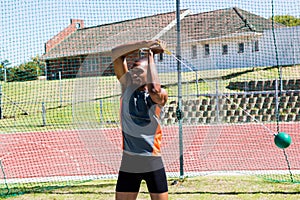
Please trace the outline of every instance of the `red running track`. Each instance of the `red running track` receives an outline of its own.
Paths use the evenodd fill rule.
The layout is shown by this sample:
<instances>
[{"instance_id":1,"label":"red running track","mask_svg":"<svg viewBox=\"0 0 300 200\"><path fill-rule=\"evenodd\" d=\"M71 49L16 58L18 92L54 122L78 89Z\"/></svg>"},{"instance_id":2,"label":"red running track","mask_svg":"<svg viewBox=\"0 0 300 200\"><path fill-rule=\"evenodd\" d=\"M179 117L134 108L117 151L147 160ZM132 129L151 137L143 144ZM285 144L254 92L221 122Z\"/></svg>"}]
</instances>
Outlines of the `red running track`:
<instances>
[{"instance_id":1,"label":"red running track","mask_svg":"<svg viewBox=\"0 0 300 200\"><path fill-rule=\"evenodd\" d=\"M0 179L8 179L53 177L68 176L86 176L116 174L120 163L121 155L121 134L119 129L105 129L101 130L79 130L44 132L1 134L0 139L1 147L0 152L1 166L5 173L0 173ZM287 170L287 164L282 150L275 146L274 141L274 132L276 132L276 124L270 124L266 125L260 124L230 124L232 125L188 126L183 126L183 150L184 168L185 172L229 171L254 170ZM179 136L178 126L164 127L164 132L162 146L162 152L167 172L179 172ZM300 153L299 138L300 123L281 123L280 130L291 135L293 142L291 146L285 150L292 170L300 170L300 164L299 157Z\"/></svg>"}]
</instances>

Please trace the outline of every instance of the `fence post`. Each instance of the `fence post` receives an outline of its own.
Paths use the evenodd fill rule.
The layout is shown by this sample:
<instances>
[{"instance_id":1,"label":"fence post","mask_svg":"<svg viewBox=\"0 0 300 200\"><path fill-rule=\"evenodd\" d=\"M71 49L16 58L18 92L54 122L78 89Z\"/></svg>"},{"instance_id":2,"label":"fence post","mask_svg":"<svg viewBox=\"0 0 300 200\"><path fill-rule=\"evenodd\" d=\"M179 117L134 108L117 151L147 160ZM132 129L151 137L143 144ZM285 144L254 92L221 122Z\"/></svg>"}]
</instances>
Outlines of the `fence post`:
<instances>
[{"instance_id":1,"label":"fence post","mask_svg":"<svg viewBox=\"0 0 300 200\"><path fill-rule=\"evenodd\" d=\"M5 68L3 68L4 72L4 82L7 82L7 69Z\"/></svg>"},{"instance_id":2,"label":"fence post","mask_svg":"<svg viewBox=\"0 0 300 200\"><path fill-rule=\"evenodd\" d=\"M60 107L62 107L62 78L61 71L59 71L59 81L60 95Z\"/></svg>"},{"instance_id":3,"label":"fence post","mask_svg":"<svg viewBox=\"0 0 300 200\"><path fill-rule=\"evenodd\" d=\"M46 103L42 102L42 116L43 126L46 126L46 111L45 104Z\"/></svg>"},{"instance_id":4,"label":"fence post","mask_svg":"<svg viewBox=\"0 0 300 200\"><path fill-rule=\"evenodd\" d=\"M196 78L196 88L197 92L196 90L197 94L197 97L199 97L199 85L198 74L196 70L195 74Z\"/></svg>"},{"instance_id":5,"label":"fence post","mask_svg":"<svg viewBox=\"0 0 300 200\"><path fill-rule=\"evenodd\" d=\"M2 85L0 85L0 119L3 119L2 106Z\"/></svg>"}]
</instances>

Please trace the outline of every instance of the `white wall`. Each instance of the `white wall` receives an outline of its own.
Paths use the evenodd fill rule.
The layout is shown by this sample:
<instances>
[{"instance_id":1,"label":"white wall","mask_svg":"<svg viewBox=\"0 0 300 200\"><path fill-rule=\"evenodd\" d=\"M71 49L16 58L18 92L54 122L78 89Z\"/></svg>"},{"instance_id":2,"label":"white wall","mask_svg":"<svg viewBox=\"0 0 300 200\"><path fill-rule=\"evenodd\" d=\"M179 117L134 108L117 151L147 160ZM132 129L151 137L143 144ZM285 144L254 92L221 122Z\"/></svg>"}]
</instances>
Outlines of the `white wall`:
<instances>
[{"instance_id":1,"label":"white wall","mask_svg":"<svg viewBox=\"0 0 300 200\"><path fill-rule=\"evenodd\" d=\"M291 65L300 63L300 26L295 27L277 29L273 32L275 32L275 38L277 51L278 63L280 65ZM275 46L273 34L272 29L264 32L263 38L261 38L261 50L258 64L262 66L269 65L277 65Z\"/></svg>"},{"instance_id":2,"label":"white wall","mask_svg":"<svg viewBox=\"0 0 300 200\"><path fill-rule=\"evenodd\" d=\"M184 45L182 45L182 57L194 66L199 70L218 69L236 68L260 66L273 66L277 64L276 56L278 59L278 65L287 65L300 64L300 26L297 27L276 29L275 32L277 52L277 57L275 49L274 40L272 29L265 31L261 36L257 35L254 37L244 37L228 39L224 40L220 39L213 41L207 41L206 43L210 45L210 56L204 56L204 46L205 42L192 43ZM192 45L197 45L197 58L191 58L192 53L191 48ZM254 40L259 40L259 51L255 52L252 51ZM222 55L222 44L228 44L228 55ZM242 42L244 43L244 53L238 53L238 43Z\"/></svg>"}]
</instances>

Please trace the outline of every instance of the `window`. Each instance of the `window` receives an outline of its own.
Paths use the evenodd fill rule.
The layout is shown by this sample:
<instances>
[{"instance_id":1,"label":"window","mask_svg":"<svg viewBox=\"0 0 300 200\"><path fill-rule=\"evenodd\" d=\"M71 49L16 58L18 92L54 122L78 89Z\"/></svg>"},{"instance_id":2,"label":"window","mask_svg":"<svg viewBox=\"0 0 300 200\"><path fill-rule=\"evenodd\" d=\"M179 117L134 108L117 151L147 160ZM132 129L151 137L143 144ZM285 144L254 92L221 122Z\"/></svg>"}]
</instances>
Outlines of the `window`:
<instances>
[{"instance_id":1,"label":"window","mask_svg":"<svg viewBox=\"0 0 300 200\"><path fill-rule=\"evenodd\" d=\"M222 55L227 55L228 53L228 45L226 44L224 45L222 45Z\"/></svg>"},{"instance_id":2,"label":"window","mask_svg":"<svg viewBox=\"0 0 300 200\"><path fill-rule=\"evenodd\" d=\"M98 62L98 58L92 57L90 58L88 58L86 62L85 60L86 64L85 67L85 71L90 72L98 71L97 70L98 66L97 68Z\"/></svg>"},{"instance_id":3,"label":"window","mask_svg":"<svg viewBox=\"0 0 300 200\"><path fill-rule=\"evenodd\" d=\"M110 65L112 61L111 57L101 57L101 65L104 66L109 66Z\"/></svg>"},{"instance_id":4,"label":"window","mask_svg":"<svg viewBox=\"0 0 300 200\"><path fill-rule=\"evenodd\" d=\"M210 53L209 44L205 44L204 47L204 51L206 52L204 52L206 56L209 55L210 55Z\"/></svg>"},{"instance_id":5,"label":"window","mask_svg":"<svg viewBox=\"0 0 300 200\"><path fill-rule=\"evenodd\" d=\"M259 42L258 41L254 41L253 44L252 48L252 52L256 52L259 51Z\"/></svg>"},{"instance_id":6,"label":"window","mask_svg":"<svg viewBox=\"0 0 300 200\"><path fill-rule=\"evenodd\" d=\"M197 46L196 45L192 45L192 58L197 58Z\"/></svg>"},{"instance_id":7,"label":"window","mask_svg":"<svg viewBox=\"0 0 300 200\"><path fill-rule=\"evenodd\" d=\"M238 53L244 53L244 43L239 43L238 46Z\"/></svg>"}]
</instances>

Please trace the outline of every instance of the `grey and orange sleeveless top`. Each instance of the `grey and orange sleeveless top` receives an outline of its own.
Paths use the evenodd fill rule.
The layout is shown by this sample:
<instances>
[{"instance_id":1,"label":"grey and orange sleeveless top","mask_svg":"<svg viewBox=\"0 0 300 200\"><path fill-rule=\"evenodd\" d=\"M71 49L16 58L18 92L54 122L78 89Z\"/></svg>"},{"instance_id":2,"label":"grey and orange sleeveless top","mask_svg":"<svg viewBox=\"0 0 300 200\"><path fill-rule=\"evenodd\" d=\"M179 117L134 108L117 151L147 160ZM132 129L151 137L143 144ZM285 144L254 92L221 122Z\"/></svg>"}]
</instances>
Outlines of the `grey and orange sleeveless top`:
<instances>
[{"instance_id":1,"label":"grey and orange sleeveless top","mask_svg":"<svg viewBox=\"0 0 300 200\"><path fill-rule=\"evenodd\" d=\"M121 97L120 106L120 115L123 140L122 142L123 151L127 153L136 155L155 156L160 156L161 147L162 132L160 122L160 117L163 111L162 107L154 102L152 100L148 92L144 91L137 90L136 86L130 85L124 91Z\"/></svg>"}]
</instances>

